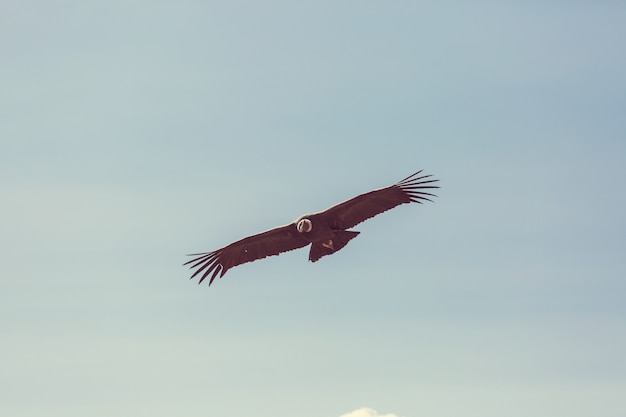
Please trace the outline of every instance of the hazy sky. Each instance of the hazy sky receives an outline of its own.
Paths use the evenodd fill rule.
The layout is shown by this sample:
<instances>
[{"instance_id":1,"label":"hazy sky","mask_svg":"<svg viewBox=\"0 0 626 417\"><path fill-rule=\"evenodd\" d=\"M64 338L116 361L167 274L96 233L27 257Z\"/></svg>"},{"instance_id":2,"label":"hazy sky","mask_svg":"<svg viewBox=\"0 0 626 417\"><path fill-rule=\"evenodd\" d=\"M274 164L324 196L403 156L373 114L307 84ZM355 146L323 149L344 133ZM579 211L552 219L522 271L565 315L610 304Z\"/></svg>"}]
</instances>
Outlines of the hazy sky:
<instances>
[{"instance_id":1,"label":"hazy sky","mask_svg":"<svg viewBox=\"0 0 626 417\"><path fill-rule=\"evenodd\" d=\"M10 417L206 417L362 417L375 415L409 417L614 417L626 415L626 58L626 3L614 1L455 1L444 3L413 1L4 1L0 5L0 249L2 254L0 286L0 412ZM367 191L394 183L420 169L442 180L436 203L404 205L356 227L362 234L339 253L312 264L303 249L235 268L209 288L190 280L184 254L211 250Z\"/></svg>"}]
</instances>

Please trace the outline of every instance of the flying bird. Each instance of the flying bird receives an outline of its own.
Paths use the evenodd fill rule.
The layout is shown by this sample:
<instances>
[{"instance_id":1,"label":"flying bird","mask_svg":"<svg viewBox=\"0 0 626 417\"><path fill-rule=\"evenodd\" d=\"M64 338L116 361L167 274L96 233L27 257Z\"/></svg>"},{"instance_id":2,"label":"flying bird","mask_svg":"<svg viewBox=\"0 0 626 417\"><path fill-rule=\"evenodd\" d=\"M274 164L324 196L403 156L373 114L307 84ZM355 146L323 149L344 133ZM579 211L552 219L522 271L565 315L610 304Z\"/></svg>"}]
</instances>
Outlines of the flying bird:
<instances>
[{"instance_id":1,"label":"flying bird","mask_svg":"<svg viewBox=\"0 0 626 417\"><path fill-rule=\"evenodd\" d=\"M421 175L422 169L395 184L365 193L331 207L324 211L303 215L291 223L242 239L217 250L210 252L191 254L194 258L184 264L196 269L191 279L201 274L199 284L210 275L209 286L219 274L220 278L230 269L235 266L310 245L309 260L315 262L324 256L332 254L342 249L349 241L357 236L360 232L347 230L364 221L399 205L412 202L421 203L436 195L423 191L440 187L431 184L439 180L431 179L431 175Z\"/></svg>"}]
</instances>

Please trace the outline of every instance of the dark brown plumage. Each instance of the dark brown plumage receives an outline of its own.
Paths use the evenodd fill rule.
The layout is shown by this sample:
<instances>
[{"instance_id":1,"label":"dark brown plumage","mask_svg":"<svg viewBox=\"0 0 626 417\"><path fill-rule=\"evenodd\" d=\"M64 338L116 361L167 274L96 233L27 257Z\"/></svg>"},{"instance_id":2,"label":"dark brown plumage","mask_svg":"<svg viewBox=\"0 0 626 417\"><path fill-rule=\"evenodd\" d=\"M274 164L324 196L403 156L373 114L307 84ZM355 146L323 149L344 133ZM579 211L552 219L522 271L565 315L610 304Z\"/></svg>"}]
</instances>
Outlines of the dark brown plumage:
<instances>
[{"instance_id":1,"label":"dark brown plumage","mask_svg":"<svg viewBox=\"0 0 626 417\"><path fill-rule=\"evenodd\" d=\"M338 204L324 211L302 216L290 224L282 226L245 238L212 252L192 254L194 258L184 264L196 269L191 278L201 274L200 283L210 274L209 286L219 274L220 278L232 267L310 245L309 261L315 262L322 257L339 251L360 232L346 230L368 219L402 204L414 202L432 201L427 197L435 195L422 190L440 188L431 184L439 180L429 179L431 175L417 176L423 171L419 171L393 185L368 192Z\"/></svg>"}]
</instances>

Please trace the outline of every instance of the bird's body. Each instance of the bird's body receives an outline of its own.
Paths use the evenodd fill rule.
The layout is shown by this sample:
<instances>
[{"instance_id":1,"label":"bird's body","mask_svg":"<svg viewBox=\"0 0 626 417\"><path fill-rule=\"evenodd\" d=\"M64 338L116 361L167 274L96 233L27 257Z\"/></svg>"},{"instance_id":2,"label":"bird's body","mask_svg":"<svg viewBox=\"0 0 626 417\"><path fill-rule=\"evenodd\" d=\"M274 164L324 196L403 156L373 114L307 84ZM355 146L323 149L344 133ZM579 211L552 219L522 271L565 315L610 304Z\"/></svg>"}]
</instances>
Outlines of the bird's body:
<instances>
[{"instance_id":1,"label":"bird's body","mask_svg":"<svg viewBox=\"0 0 626 417\"><path fill-rule=\"evenodd\" d=\"M192 278L203 272L200 283L211 273L209 286L219 273L221 278L228 269L241 264L310 245L309 260L314 262L325 256L336 252L345 247L350 240L357 236L360 232L346 230L365 220L399 205L412 202L422 203L422 200L432 201L426 196L435 196L422 189L440 188L430 184L439 180L428 179L430 175L418 177L420 171L391 186L371 191L340 203L323 211L301 216L292 223L245 238L212 252L194 254L195 258L184 264L192 264L191 268L198 268L191 277Z\"/></svg>"},{"instance_id":2,"label":"bird's body","mask_svg":"<svg viewBox=\"0 0 626 417\"><path fill-rule=\"evenodd\" d=\"M360 232L344 230L332 221L335 220L324 212L311 214L302 216L295 221L296 227L304 239L311 243L311 249L309 255L309 260L314 262L326 255L332 254L342 248L353 238L357 236ZM306 221L310 222L310 228L308 232L304 227L299 227L299 225L306 225Z\"/></svg>"}]
</instances>

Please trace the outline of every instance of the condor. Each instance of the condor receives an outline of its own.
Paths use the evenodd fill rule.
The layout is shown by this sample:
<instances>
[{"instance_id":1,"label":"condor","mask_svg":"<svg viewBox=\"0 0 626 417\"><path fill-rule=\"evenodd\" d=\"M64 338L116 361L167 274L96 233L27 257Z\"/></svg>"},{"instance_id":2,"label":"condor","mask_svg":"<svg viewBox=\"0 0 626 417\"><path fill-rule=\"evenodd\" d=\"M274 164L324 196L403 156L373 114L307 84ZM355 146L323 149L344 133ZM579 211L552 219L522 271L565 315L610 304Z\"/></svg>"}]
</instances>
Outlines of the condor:
<instances>
[{"instance_id":1,"label":"condor","mask_svg":"<svg viewBox=\"0 0 626 417\"><path fill-rule=\"evenodd\" d=\"M214 251L189 255L195 257L184 264L196 269L191 278L201 275L200 283L210 275L209 286L219 274L220 278L231 268L238 265L304 247L310 244L309 260L315 262L324 256L335 253L347 245L349 241L357 236L360 232L347 230L364 221L399 205L414 202L433 201L428 198L436 196L424 190L440 188L432 184L439 180L430 179L431 175L420 175L422 171L419 171L393 185L368 192L333 206L324 211L301 216L293 222L240 240Z\"/></svg>"}]
</instances>

